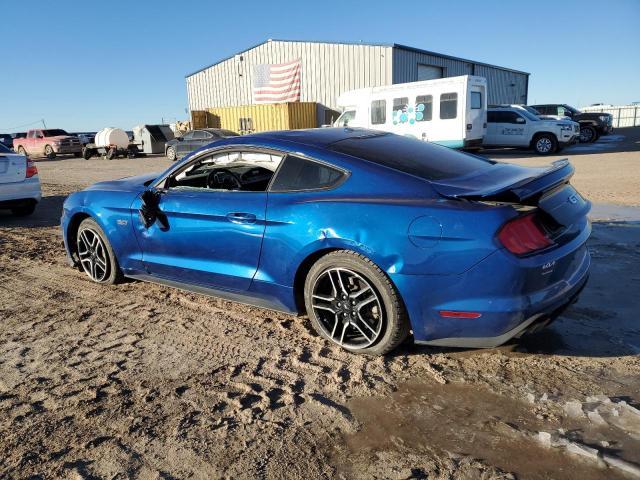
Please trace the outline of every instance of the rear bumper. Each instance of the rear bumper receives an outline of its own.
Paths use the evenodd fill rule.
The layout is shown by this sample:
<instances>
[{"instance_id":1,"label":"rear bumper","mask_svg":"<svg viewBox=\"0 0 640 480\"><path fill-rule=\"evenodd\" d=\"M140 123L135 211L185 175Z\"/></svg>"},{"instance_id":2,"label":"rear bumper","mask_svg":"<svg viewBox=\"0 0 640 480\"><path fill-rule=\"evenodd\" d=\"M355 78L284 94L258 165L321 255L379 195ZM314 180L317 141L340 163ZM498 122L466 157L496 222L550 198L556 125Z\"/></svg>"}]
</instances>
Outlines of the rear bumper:
<instances>
[{"instance_id":1,"label":"rear bumper","mask_svg":"<svg viewBox=\"0 0 640 480\"><path fill-rule=\"evenodd\" d=\"M518 258L503 250L497 250L463 274L457 275L391 275L405 302L409 315L416 343L452 347L475 348L487 348L494 347L522 334L529 329L546 323L574 301L587 281L590 265L590 256L586 246L586 241L590 233L590 226L585 219L580 231L570 242L545 253L525 258ZM477 312L481 317L470 319L441 317L440 312L444 310L458 312Z\"/></svg>"},{"instance_id":2,"label":"rear bumper","mask_svg":"<svg viewBox=\"0 0 640 480\"><path fill-rule=\"evenodd\" d=\"M41 190L38 175L19 182L0 184L0 208L10 208L34 201L38 203L41 199Z\"/></svg>"}]
</instances>

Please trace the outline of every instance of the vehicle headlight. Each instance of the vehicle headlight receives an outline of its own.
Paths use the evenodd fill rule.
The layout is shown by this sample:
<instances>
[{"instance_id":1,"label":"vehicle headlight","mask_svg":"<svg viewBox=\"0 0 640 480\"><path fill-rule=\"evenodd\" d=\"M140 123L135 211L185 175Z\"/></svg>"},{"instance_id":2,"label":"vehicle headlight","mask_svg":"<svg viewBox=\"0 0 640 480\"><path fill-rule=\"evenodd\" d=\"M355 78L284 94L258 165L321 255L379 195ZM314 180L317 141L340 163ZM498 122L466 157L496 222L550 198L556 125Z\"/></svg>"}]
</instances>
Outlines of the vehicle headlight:
<instances>
[{"instance_id":1,"label":"vehicle headlight","mask_svg":"<svg viewBox=\"0 0 640 480\"><path fill-rule=\"evenodd\" d=\"M561 127L561 131L569 131L569 132L573 131L573 129L572 125L568 124L557 124Z\"/></svg>"}]
</instances>

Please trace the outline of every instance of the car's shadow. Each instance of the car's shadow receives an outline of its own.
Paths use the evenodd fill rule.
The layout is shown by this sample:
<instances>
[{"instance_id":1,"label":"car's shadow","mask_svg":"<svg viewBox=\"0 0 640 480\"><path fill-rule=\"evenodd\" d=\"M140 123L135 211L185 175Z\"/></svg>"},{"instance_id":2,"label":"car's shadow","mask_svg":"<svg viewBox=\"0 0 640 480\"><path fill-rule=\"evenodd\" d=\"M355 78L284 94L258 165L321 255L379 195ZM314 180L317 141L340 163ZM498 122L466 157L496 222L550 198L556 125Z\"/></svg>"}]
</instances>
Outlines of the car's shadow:
<instances>
[{"instance_id":1,"label":"car's shadow","mask_svg":"<svg viewBox=\"0 0 640 480\"><path fill-rule=\"evenodd\" d=\"M15 216L8 210L0 210L0 228L5 227L39 228L44 227L51 227L60 225L60 219L62 212L62 206L66 197L65 195L53 195L49 196L43 196L41 201L38 204L33 214L26 216Z\"/></svg>"}]
</instances>

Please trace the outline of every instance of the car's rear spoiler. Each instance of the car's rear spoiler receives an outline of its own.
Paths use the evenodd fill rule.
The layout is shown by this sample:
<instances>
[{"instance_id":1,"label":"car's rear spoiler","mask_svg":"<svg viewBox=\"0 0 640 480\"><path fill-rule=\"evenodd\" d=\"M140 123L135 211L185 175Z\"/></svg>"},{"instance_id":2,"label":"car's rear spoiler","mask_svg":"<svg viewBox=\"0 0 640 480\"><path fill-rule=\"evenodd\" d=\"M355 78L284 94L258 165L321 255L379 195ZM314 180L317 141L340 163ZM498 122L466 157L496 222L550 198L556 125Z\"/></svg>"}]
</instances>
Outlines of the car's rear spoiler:
<instances>
[{"instance_id":1,"label":"car's rear spoiler","mask_svg":"<svg viewBox=\"0 0 640 480\"><path fill-rule=\"evenodd\" d=\"M489 200L519 203L537 203L536 201L542 194L568 182L574 173L574 168L567 159L554 161L550 167L539 167L535 168L523 167L511 164L498 164L475 175L437 181L431 181L432 185L437 192L445 197L474 200Z\"/></svg>"},{"instance_id":2,"label":"car's rear spoiler","mask_svg":"<svg viewBox=\"0 0 640 480\"><path fill-rule=\"evenodd\" d=\"M574 169L567 159L555 161L550 167L530 168L509 164L498 164L489 169L481 170L479 174L460 178L432 182L433 187L442 195L450 198L511 203L535 206L547 213L560 225L569 225L586 216L591 207L590 202L581 197L568 182L574 173Z\"/></svg>"}]
</instances>

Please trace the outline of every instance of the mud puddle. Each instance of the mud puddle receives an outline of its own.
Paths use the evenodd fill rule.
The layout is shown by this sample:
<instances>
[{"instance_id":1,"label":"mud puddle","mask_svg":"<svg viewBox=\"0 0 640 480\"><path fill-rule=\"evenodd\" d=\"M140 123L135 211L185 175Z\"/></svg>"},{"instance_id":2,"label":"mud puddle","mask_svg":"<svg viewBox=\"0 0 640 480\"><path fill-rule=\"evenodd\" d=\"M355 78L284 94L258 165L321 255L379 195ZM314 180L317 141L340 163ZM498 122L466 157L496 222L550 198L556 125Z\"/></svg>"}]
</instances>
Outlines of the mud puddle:
<instances>
[{"instance_id":1,"label":"mud puddle","mask_svg":"<svg viewBox=\"0 0 640 480\"><path fill-rule=\"evenodd\" d=\"M346 438L346 450L335 452L334 463L347 478L362 476L353 471L352 465L365 463L362 457L370 456L372 463L384 457L387 467L398 466L399 478L439 478L441 474L437 466L427 460L435 455L448 454L450 458L472 458L480 462L480 466L475 466L470 478L513 478L505 472L516 474L517 478L536 479L574 479L579 480L627 478L638 478L617 468L608 467L602 460L603 455L611 454L625 461L632 468L640 462L640 439L610 425L593 425L586 419L569 417L564 413L563 404L542 399L519 400L498 395L476 386L455 384L435 385L413 382L402 385L393 395L382 398L355 398L350 401L349 408L362 427L358 432ZM570 443L581 448L598 450L597 458L591 458L541 441L550 431L554 438L562 437L565 444ZM482 465L495 466L495 470L484 471Z\"/></svg>"}]
</instances>

